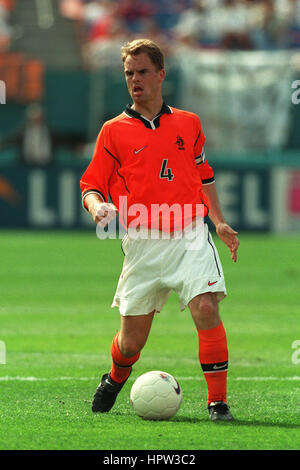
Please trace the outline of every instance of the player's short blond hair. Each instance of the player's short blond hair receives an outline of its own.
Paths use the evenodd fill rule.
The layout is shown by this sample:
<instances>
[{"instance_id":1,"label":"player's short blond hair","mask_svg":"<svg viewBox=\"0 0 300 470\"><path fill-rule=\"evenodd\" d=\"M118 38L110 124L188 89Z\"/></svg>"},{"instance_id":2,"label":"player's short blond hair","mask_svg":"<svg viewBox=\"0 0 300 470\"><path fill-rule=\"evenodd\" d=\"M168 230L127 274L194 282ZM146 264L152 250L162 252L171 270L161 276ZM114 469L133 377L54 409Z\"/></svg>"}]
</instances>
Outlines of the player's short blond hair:
<instances>
[{"instance_id":1,"label":"player's short blond hair","mask_svg":"<svg viewBox=\"0 0 300 470\"><path fill-rule=\"evenodd\" d=\"M146 53L149 57L152 62L155 66L158 71L164 69L164 57L162 52L159 46L153 41L149 39L138 39L131 41L126 44L121 48L123 64L129 55L133 55L133 56L137 55L141 53Z\"/></svg>"}]
</instances>

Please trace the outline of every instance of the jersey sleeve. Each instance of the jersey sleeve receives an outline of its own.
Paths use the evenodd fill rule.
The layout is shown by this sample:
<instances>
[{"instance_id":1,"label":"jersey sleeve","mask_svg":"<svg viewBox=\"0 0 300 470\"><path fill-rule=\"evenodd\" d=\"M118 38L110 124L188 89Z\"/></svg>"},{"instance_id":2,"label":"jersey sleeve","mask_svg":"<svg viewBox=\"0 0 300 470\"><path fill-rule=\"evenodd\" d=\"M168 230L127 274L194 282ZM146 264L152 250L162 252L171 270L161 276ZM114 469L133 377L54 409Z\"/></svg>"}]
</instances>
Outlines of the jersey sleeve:
<instances>
[{"instance_id":1,"label":"jersey sleeve","mask_svg":"<svg viewBox=\"0 0 300 470\"><path fill-rule=\"evenodd\" d=\"M204 146L205 142L205 136L202 129L201 123L199 118L197 116L196 137L194 148L194 156L196 164L201 176L202 183L203 185L208 184L214 182L214 172L212 168L208 163L206 159Z\"/></svg>"},{"instance_id":2,"label":"jersey sleeve","mask_svg":"<svg viewBox=\"0 0 300 470\"><path fill-rule=\"evenodd\" d=\"M106 125L104 125L98 135L92 159L80 181L80 186L83 206L86 208L84 201L85 197L89 194L94 193L98 194L102 197L104 201L108 201L108 197L110 184L110 181L115 171L116 162L110 151L111 145L109 138L109 133Z\"/></svg>"}]
</instances>

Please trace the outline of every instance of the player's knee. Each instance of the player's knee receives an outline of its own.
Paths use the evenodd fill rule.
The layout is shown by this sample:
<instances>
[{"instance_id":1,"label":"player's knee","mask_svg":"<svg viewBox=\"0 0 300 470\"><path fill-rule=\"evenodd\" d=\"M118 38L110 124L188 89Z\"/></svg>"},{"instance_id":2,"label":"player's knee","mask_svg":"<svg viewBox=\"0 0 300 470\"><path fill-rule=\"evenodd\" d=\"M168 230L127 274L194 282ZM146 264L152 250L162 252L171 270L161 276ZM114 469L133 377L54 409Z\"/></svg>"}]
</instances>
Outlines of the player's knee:
<instances>
[{"instance_id":1,"label":"player's knee","mask_svg":"<svg viewBox=\"0 0 300 470\"><path fill-rule=\"evenodd\" d=\"M207 321L214 318L218 313L218 306L213 296L203 294L205 295L200 295L195 299L196 301L196 313L195 311L196 316L199 316L203 321L207 320Z\"/></svg>"},{"instance_id":2,"label":"player's knee","mask_svg":"<svg viewBox=\"0 0 300 470\"><path fill-rule=\"evenodd\" d=\"M205 299L205 300L200 301L199 306L199 310L202 316L205 317L210 317L214 315L215 311L216 311L215 306L210 300Z\"/></svg>"},{"instance_id":3,"label":"player's knee","mask_svg":"<svg viewBox=\"0 0 300 470\"><path fill-rule=\"evenodd\" d=\"M143 345L141 345L140 340L139 342L137 338L122 338L121 344L119 344L119 347L121 352L124 356L129 358L130 357L135 356L141 350Z\"/></svg>"}]
</instances>

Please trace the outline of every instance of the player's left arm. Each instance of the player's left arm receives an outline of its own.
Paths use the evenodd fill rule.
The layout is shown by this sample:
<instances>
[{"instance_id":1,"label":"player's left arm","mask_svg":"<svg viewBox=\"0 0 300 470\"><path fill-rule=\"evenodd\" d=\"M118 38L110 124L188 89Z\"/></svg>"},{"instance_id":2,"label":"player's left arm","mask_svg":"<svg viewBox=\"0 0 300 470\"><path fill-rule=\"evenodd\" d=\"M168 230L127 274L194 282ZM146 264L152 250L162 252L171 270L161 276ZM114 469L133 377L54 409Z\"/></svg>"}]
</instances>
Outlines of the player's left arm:
<instances>
[{"instance_id":1,"label":"player's left arm","mask_svg":"<svg viewBox=\"0 0 300 470\"><path fill-rule=\"evenodd\" d=\"M194 159L202 181L202 189L205 196L208 200L209 206L209 216L216 228L216 231L219 237L229 248L233 261L237 262L237 253L239 242L237 235L238 233L231 228L226 222L222 212L216 188L214 177L214 171L208 163L205 156L204 144L206 139L202 129L201 123L199 118L196 115L194 120L195 128L195 137L196 137L194 145Z\"/></svg>"},{"instance_id":2,"label":"player's left arm","mask_svg":"<svg viewBox=\"0 0 300 470\"><path fill-rule=\"evenodd\" d=\"M215 182L210 183L202 185L202 189L209 202L209 216L216 228L216 232L221 240L227 245L230 251L232 259L235 263L237 260L237 252L239 245L239 241L237 237L238 233L229 226L226 222L222 212L218 196L216 187Z\"/></svg>"}]
</instances>

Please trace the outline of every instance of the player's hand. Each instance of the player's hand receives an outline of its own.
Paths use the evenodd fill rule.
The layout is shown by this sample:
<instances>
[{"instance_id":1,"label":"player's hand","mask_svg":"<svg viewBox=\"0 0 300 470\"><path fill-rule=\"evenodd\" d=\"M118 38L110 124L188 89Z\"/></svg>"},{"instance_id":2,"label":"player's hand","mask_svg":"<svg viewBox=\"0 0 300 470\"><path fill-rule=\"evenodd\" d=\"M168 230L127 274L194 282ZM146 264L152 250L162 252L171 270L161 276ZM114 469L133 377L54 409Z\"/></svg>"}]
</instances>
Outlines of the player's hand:
<instances>
[{"instance_id":1,"label":"player's hand","mask_svg":"<svg viewBox=\"0 0 300 470\"><path fill-rule=\"evenodd\" d=\"M238 233L238 232L234 231L228 224L224 223L219 223L216 227L216 232L221 240L227 245L230 251L232 259L235 263L237 260L237 252L239 245L239 241L237 237Z\"/></svg>"},{"instance_id":2,"label":"player's hand","mask_svg":"<svg viewBox=\"0 0 300 470\"><path fill-rule=\"evenodd\" d=\"M94 222L97 224L101 227L105 227L106 226L116 217L118 210L114 204L110 203L102 202L104 203L98 203L93 209L93 214L92 214Z\"/></svg>"}]
</instances>

